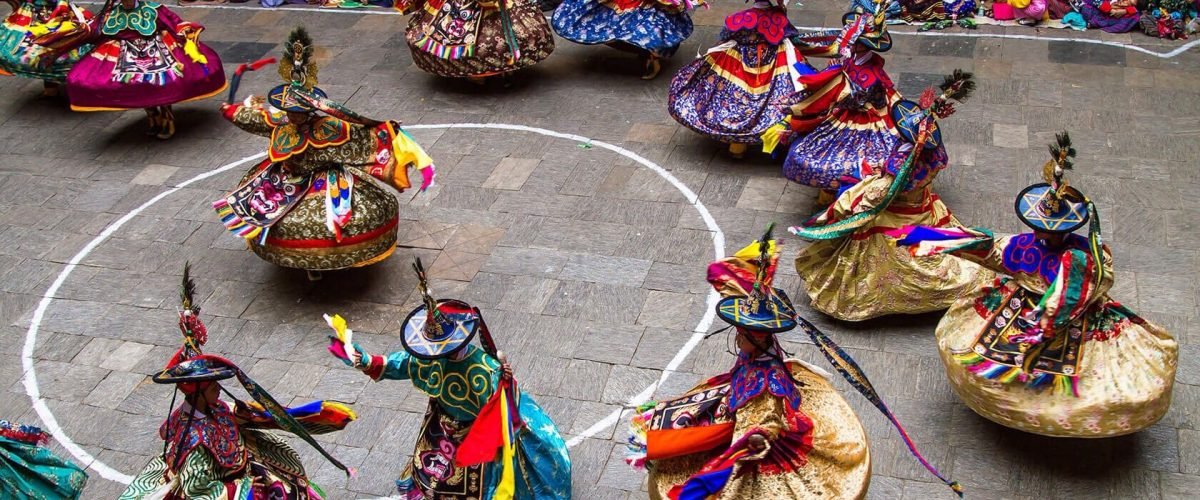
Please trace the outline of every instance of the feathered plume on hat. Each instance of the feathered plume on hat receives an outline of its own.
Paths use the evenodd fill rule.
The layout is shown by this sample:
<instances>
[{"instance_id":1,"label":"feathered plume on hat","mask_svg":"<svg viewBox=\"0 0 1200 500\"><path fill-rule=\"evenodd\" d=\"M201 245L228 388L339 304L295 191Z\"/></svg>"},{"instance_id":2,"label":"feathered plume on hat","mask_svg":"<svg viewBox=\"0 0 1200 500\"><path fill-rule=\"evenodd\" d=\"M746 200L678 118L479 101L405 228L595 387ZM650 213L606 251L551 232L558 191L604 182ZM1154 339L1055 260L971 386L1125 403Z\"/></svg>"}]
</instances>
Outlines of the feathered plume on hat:
<instances>
[{"instance_id":1,"label":"feathered plume on hat","mask_svg":"<svg viewBox=\"0 0 1200 500\"><path fill-rule=\"evenodd\" d=\"M1042 175L1044 180L1053 187L1053 196L1047 198L1045 202L1053 211L1057 211L1062 199L1073 194L1064 175L1067 170L1072 170L1074 165L1072 160L1076 155L1076 151L1073 147L1068 132L1064 131L1056 135L1056 143L1048 145L1051 158L1043 167Z\"/></svg>"},{"instance_id":2,"label":"feathered plume on hat","mask_svg":"<svg viewBox=\"0 0 1200 500\"><path fill-rule=\"evenodd\" d=\"M207 331L205 326L199 318L200 308L195 299L196 285L190 274L190 263L185 263L180 291L181 307L179 325L183 338L183 346L180 352L181 361L203 353L201 348L207 341Z\"/></svg>"},{"instance_id":3,"label":"feathered plume on hat","mask_svg":"<svg viewBox=\"0 0 1200 500\"><path fill-rule=\"evenodd\" d=\"M295 84L311 91L317 84L318 67L313 59L315 47L311 38L304 27L296 27L289 36L284 46L283 57L279 63L278 72L285 82Z\"/></svg>"}]
</instances>

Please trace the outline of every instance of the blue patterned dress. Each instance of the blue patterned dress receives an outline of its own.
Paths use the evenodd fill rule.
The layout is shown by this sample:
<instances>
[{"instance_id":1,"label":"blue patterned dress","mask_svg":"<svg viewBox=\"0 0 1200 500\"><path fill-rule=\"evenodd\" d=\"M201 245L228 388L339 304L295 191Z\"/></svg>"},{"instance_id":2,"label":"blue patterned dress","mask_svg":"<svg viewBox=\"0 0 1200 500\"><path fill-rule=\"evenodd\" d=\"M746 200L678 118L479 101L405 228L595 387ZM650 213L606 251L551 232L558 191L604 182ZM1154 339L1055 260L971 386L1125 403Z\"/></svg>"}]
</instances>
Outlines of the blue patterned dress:
<instances>
[{"instance_id":1,"label":"blue patterned dress","mask_svg":"<svg viewBox=\"0 0 1200 500\"><path fill-rule=\"evenodd\" d=\"M480 466L459 467L454 464L455 453L481 410L497 389L501 372L499 362L475 345L469 345L462 360L445 359L423 360L401 350L385 356L373 356L367 373L377 380L410 380L416 388L430 397L430 403L410 462L396 483L402 498L492 498L500 479L502 465L498 459ZM518 411L525 425L516 435L515 454L518 465L516 477L516 499L569 499L571 495L571 467L565 444L556 426L530 395L520 392Z\"/></svg>"},{"instance_id":2,"label":"blue patterned dress","mask_svg":"<svg viewBox=\"0 0 1200 500\"><path fill-rule=\"evenodd\" d=\"M797 183L828 190L837 190L866 165L881 166L900 141L890 114L890 106L900 99L892 81L883 68L884 58L873 51L861 51L839 65L832 65L819 73L802 77L801 82L810 93L803 102L793 106L792 128L798 132L798 138L791 143L783 167L784 176Z\"/></svg>"},{"instance_id":3,"label":"blue patterned dress","mask_svg":"<svg viewBox=\"0 0 1200 500\"><path fill-rule=\"evenodd\" d=\"M788 39L799 33L788 20L785 9L758 3L753 8L730 14L720 35L722 43L680 70L672 80L668 96L668 111L675 120L700 134L722 142L752 144L760 142L760 135L785 117L784 108L802 99L805 94L800 91L798 76L817 72L805 60Z\"/></svg>"},{"instance_id":4,"label":"blue patterned dress","mask_svg":"<svg viewBox=\"0 0 1200 500\"><path fill-rule=\"evenodd\" d=\"M579 44L624 44L664 57L672 55L694 30L688 10L694 3L686 1L660 0L565 0L555 11L552 18L552 27L559 36Z\"/></svg>"}]
</instances>

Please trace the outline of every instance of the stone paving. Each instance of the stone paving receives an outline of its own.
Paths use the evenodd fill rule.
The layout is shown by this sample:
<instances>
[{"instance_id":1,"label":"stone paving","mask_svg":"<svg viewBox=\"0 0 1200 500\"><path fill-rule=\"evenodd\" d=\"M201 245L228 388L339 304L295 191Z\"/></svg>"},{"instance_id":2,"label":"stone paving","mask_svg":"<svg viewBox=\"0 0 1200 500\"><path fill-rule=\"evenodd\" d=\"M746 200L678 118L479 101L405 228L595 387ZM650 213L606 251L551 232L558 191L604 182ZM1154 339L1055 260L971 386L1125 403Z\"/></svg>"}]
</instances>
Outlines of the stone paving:
<instances>
[{"instance_id":1,"label":"stone paving","mask_svg":"<svg viewBox=\"0 0 1200 500\"><path fill-rule=\"evenodd\" d=\"M426 195L402 195L401 249L383 264L307 281L303 273L276 268L256 258L220 226L208 205L236 183L243 166L194 183L152 204L92 251L64 282L42 320L33 355L42 396L72 440L106 465L131 475L162 448L156 435L172 390L149 380L178 346L176 287L185 260L194 266L211 337L206 351L229 356L285 403L324 397L353 403L361 418L348 430L321 439L360 475L348 480L305 446L298 446L312 474L335 499L387 495L414 439L427 400L401 382L375 384L327 355L322 312L348 317L362 345L376 353L399 348L396 327L416 301L409 263L415 254L428 264L437 296L460 298L480 306L520 379L570 438L579 435L655 381L692 334L705 309L704 265L713 257L713 234L681 191L649 169L605 148L519 131L431 128L412 131L437 161L439 185ZM1093 441L1040 438L992 425L958 402L945 381L932 336L938 315L842 324L800 307L859 360L932 462L965 484L971 498L1185 498L1200 490L1200 378L1197 275L1200 219L1196 142L1200 132L1199 50L1164 58L1109 45L985 36L1009 34L1129 42L1162 53L1182 44L1140 36L983 26L974 37L896 36L887 67L904 93L915 93L956 67L977 72L977 96L943 124L953 166L938 179L939 194L966 223L1007 231L1021 230L1010 209L1014 193L1035 179L1053 133L1068 127L1081 153L1072 181L1098 201L1119 277L1112 295L1168 328L1182 343L1173 407L1162 422L1133 436ZM401 17L355 13L180 8L183 17L206 24L205 39L232 65L273 53L294 24L308 25L321 49L321 84L330 95L371 116L399 119L409 124L504 123L539 127L613 143L655 162L697 194L724 233L727 253L746 243L770 221L793 225L814 210L814 192L781 179L776 161L757 155L740 162L672 121L664 109L668 77L698 50L713 44L721 19L742 2L724 1L696 14L697 30L656 81L642 82L635 59L605 47L583 47L560 40L555 54L504 88L438 80L415 69L403 41ZM7 194L0 202L0 366L0 416L37 424L22 378L20 355L36 304L73 255L118 218L179 183L264 149L266 141L240 132L219 118L214 100L178 106L179 134L169 143L143 138L141 112L72 114L60 100L38 98L39 82L0 78L0 183ZM864 400L838 381L869 432L875 466L870 498L947 498L949 493L911 459L893 430ZM577 499L644 498L644 479L622 463L624 420L571 448ZM723 335L702 342L654 394L675 394L732 364ZM837 26L843 3L813 0L791 13L800 26ZM111 498L124 487L93 472L85 498ZM246 76L241 93L263 93L277 78L271 69ZM792 333L787 345L802 358L824 366L816 350ZM781 285L803 298L794 270L781 265ZM785 238L785 263L803 243Z\"/></svg>"}]
</instances>

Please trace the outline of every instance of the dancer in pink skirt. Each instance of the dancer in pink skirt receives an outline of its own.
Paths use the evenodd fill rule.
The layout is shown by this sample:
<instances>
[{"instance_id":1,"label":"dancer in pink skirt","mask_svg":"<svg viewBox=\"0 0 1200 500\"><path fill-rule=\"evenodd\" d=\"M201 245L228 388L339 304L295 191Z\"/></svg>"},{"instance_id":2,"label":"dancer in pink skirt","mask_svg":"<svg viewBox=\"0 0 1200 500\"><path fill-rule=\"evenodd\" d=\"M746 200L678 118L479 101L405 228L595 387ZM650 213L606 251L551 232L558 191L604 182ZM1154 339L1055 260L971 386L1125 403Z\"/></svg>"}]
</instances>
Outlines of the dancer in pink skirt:
<instances>
[{"instance_id":1,"label":"dancer in pink skirt","mask_svg":"<svg viewBox=\"0 0 1200 500\"><path fill-rule=\"evenodd\" d=\"M170 138L176 129L171 104L209 97L222 91L226 84L221 62L216 53L197 41L203 26L184 21L163 5L145 0L120 0L117 4L110 1L93 22L93 30L99 38L95 50L78 62L67 76L68 92L72 109L78 111L93 111L145 109L149 119L149 134L162 139Z\"/></svg>"}]
</instances>

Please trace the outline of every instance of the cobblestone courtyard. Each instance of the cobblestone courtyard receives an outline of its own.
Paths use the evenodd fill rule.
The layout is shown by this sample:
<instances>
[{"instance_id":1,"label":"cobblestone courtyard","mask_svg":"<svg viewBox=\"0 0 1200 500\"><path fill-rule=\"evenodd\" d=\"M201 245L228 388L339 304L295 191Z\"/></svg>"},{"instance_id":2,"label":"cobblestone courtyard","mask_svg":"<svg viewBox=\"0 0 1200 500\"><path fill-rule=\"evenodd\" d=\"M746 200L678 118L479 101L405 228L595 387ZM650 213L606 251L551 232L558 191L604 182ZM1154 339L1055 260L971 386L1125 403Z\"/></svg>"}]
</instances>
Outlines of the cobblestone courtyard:
<instances>
[{"instance_id":1,"label":"cobblestone courtyard","mask_svg":"<svg viewBox=\"0 0 1200 500\"><path fill-rule=\"evenodd\" d=\"M331 452L360 472L349 480L305 445L297 446L312 474L333 499L387 496L411 448L427 400L403 382L374 383L327 354L323 313L341 313L370 352L401 349L396 329L418 298L409 264L415 254L430 268L435 296L460 298L481 307L501 349L510 354L517 377L571 440L576 499L644 499L644 477L622 462L626 418L615 414L646 390L656 397L676 394L733 364L724 334L689 344L708 329L705 263L750 242L769 223L796 224L815 210L815 192L782 179L777 161L759 154L733 161L722 148L677 125L666 112L666 86L675 70L715 40L722 18L743 3L725 0L695 15L697 30L655 81L642 81L637 59L619 51L559 41L552 58L516 76L510 87L440 80L417 70L403 41L403 17L362 12L178 8L182 17L206 25L203 37L223 58L228 72L238 63L276 54L293 25L306 25L319 47L321 87L367 116L402 120L438 164L438 185L429 193L401 197L400 249L383 264L307 280L303 272L277 268L255 257L220 225L209 204L234 186L248 164L219 169L265 150L266 141L237 130L219 117L217 98L177 107L179 133L167 143L142 136L143 113L71 113L63 100L41 98L38 81L0 78L0 183L6 191L0 206L0 418L42 424L28 394L35 389L70 440L96 460L85 498L111 498L162 447L157 434L173 389L149 381L179 345L177 288L184 261L193 265L210 339L205 351L228 356L284 403L323 398L352 402L360 417L347 431L323 437ZM1116 260L1113 296L1169 330L1182 344L1172 409L1160 423L1133 436L1093 441L1043 438L992 425L959 403L947 383L932 337L938 314L845 324L798 306L858 360L930 460L966 486L968 498L1194 498L1200 488L1200 250L1200 174L1200 48L1167 55L1184 44L1139 35L983 26L976 33L955 29L923 36L899 26L886 66L904 94L915 95L956 67L976 72L980 90L943 124L951 161L935 189L964 223L1009 232L1022 230L1011 209L1014 194L1037 178L1054 132L1068 128L1080 152L1072 182L1096 200ZM871 499L945 499L951 495L913 460L885 419L841 380L836 381L868 430L873 461ZM843 1L814 0L790 12L797 26L840 26ZM805 297L790 261L803 242L787 235L779 283L795 299ZM246 75L239 94L263 94L279 77L270 69ZM818 352L795 332L784 337L796 356L828 368ZM22 349L31 343L37 386L23 381ZM506 128L496 124L523 125L558 134ZM53 300L35 315L52 285Z\"/></svg>"}]
</instances>

